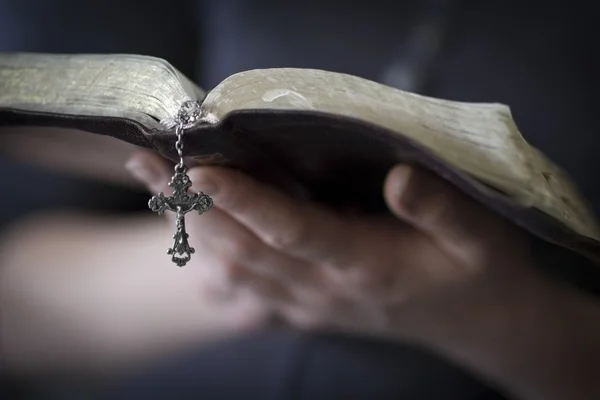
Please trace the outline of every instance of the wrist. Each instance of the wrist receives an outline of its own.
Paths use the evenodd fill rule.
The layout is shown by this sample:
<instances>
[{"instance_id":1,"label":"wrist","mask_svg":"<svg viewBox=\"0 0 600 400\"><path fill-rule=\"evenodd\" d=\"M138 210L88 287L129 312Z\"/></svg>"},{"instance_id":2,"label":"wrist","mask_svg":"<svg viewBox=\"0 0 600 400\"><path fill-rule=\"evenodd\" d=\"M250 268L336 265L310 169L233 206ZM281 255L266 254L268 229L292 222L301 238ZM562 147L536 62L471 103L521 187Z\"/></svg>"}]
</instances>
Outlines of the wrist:
<instances>
[{"instance_id":1,"label":"wrist","mask_svg":"<svg viewBox=\"0 0 600 400\"><path fill-rule=\"evenodd\" d=\"M568 290L537 271L527 262L518 267L514 266L502 269L502 273L479 277L469 282L440 290L424 298L411 301L415 306L407 305L402 313L398 334L409 340L425 346L443 349L447 347L466 346L476 346L481 342L492 341L500 343L503 337L512 337L517 330L526 329L542 315L552 314L559 297L570 295Z\"/></svg>"},{"instance_id":2,"label":"wrist","mask_svg":"<svg viewBox=\"0 0 600 400\"><path fill-rule=\"evenodd\" d=\"M586 393L599 393L595 368L600 359L600 350L596 338L600 330L599 308L597 304L567 285L551 279L531 268L524 268L522 273L497 286L481 286L480 295L468 295L462 298L465 302L447 301L445 310L437 315L426 316L430 323L422 323L410 333L413 341L433 351L514 395L523 398L561 399L590 398ZM465 313L459 314L461 306Z\"/></svg>"}]
</instances>

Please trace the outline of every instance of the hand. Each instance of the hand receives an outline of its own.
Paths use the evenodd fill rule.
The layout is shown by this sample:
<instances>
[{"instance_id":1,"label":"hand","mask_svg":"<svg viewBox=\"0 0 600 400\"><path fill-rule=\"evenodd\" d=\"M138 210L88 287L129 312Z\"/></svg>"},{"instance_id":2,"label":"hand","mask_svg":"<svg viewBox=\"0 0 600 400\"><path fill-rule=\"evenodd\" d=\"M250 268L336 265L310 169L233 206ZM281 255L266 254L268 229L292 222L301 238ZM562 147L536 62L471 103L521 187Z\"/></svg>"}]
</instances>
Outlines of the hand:
<instances>
[{"instance_id":1,"label":"hand","mask_svg":"<svg viewBox=\"0 0 600 400\"><path fill-rule=\"evenodd\" d=\"M598 305L565 285L549 280L533 268L527 236L513 225L467 197L441 179L419 168L401 165L392 169L385 180L383 194L393 217L362 217L336 213L314 204L293 199L281 191L259 183L239 172L217 167L194 168L189 171L194 191L202 191L213 197L215 208L201 216L191 216L187 226L196 252L189 267L204 273L202 285L221 288L218 292L231 294L229 301L234 311L244 305L248 311L231 313L246 316L242 324L256 326L275 313L298 328L349 332L421 345L452 361L518 398L552 400L597 398L600 391L594 367L600 357L596 338L600 328ZM140 154L132 162L135 172L153 192L166 191L171 171L156 155ZM166 249L173 227L172 220L164 234Z\"/></svg>"},{"instance_id":2,"label":"hand","mask_svg":"<svg viewBox=\"0 0 600 400\"><path fill-rule=\"evenodd\" d=\"M189 171L194 191L202 191L213 197L215 208L201 216L189 214L187 225L191 244L197 251L186 268L198 268L203 274L202 283L253 303L265 313L276 313L296 327L330 329L391 337L421 337L460 322L484 316L510 293L514 295L518 282L525 281L529 261L525 237L508 222L485 209L436 176L415 167L397 166L390 171L385 183L383 194L391 211L397 218L343 216L312 204L299 202L236 171L214 167L193 168ZM133 172L146 183L152 192L171 193L167 185L172 171L162 160L152 154L140 153L130 162Z\"/></svg>"}]
</instances>

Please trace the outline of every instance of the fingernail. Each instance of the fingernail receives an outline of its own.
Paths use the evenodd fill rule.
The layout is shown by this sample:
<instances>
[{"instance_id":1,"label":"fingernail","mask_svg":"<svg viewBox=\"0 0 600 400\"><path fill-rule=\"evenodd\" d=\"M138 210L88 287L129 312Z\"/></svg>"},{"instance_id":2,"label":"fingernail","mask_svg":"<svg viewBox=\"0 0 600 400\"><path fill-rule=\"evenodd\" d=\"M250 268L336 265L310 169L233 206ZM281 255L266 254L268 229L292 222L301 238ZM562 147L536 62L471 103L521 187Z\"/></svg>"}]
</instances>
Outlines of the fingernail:
<instances>
[{"instance_id":1,"label":"fingernail","mask_svg":"<svg viewBox=\"0 0 600 400\"><path fill-rule=\"evenodd\" d=\"M403 166L397 167L393 174L394 183L396 196L402 196L405 194L411 175L413 171L411 167L407 165L401 165Z\"/></svg>"},{"instance_id":2,"label":"fingernail","mask_svg":"<svg viewBox=\"0 0 600 400\"><path fill-rule=\"evenodd\" d=\"M151 165L138 158L132 157L125 165L126 169L132 174L132 176L148 186L152 186L156 184L160 181L160 173Z\"/></svg>"}]
</instances>

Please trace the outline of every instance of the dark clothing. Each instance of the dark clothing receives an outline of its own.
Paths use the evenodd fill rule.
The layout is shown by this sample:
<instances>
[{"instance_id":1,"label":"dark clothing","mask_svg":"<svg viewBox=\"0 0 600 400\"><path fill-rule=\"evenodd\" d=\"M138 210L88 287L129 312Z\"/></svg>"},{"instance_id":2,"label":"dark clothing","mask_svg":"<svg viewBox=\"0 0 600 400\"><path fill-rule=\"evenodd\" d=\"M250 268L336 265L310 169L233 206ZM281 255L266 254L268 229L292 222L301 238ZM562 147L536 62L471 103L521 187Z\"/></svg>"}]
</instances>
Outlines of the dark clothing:
<instances>
[{"instance_id":1,"label":"dark clothing","mask_svg":"<svg viewBox=\"0 0 600 400\"><path fill-rule=\"evenodd\" d=\"M334 3L323 1L284 2L273 0L238 1L228 0L199 2L193 14L185 2L145 2L143 18L135 14L140 8L127 9L127 1L103 1L92 23L78 13L90 13L84 1L61 0L46 4L36 0L0 1L6 25L0 21L0 29L12 29L1 37L3 50L78 52L135 52L165 57L190 76L194 70L202 85L209 88L234 72L254 68L291 66L327 69L381 81L392 78L385 72L411 54L410 38L415 26L437 18L435 7L448 7L442 15L443 36L417 87L424 94L464 101L491 101L509 104L525 138L568 170L598 211L600 207L600 189L595 172L599 165L600 137L597 133L597 83L593 73L599 65L597 53L591 45L591 15L578 2L470 1L440 2L432 7L414 1ZM427 353L398 345L332 336L268 333L221 343L192 353L122 387L111 398L135 399L192 398L212 399L239 398L280 399L395 398L420 399L495 399L495 395L467 374ZM65 36L64 26L77 22L76 28ZM72 11L57 15L60 4ZM68 192L86 194L89 188Z\"/></svg>"},{"instance_id":2,"label":"dark clothing","mask_svg":"<svg viewBox=\"0 0 600 400\"><path fill-rule=\"evenodd\" d=\"M504 398L493 393L467 374L431 355L411 348L373 341L330 335L305 335L288 332L269 332L224 342L189 354L125 385L126 389L117 391L119 395L115 400L142 399L148 400L171 399L245 399L282 400L410 399L421 400L499 400Z\"/></svg>"}]
</instances>

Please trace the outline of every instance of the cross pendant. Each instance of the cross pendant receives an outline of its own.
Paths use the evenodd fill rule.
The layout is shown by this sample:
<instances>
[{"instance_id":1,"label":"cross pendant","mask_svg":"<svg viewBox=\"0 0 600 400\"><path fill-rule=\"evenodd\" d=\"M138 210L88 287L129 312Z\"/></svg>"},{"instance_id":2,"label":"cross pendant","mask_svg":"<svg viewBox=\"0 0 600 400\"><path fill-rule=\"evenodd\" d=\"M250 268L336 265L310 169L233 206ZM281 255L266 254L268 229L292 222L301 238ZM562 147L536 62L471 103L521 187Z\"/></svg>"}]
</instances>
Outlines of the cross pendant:
<instances>
[{"instance_id":1,"label":"cross pendant","mask_svg":"<svg viewBox=\"0 0 600 400\"><path fill-rule=\"evenodd\" d=\"M189 194L188 192L192 184L186 172L185 167L175 169L175 173L168 184L173 190L172 196L166 197L162 192L150 199L148 205L151 210L161 215L167 210L176 213L176 231L173 236L174 244L172 248L169 248L167 254L172 255L171 259L177 266L181 267L187 264L195 250L188 242L188 235L185 228L185 214L194 210L201 214L209 210L213 204L213 200L202 192Z\"/></svg>"}]
</instances>

